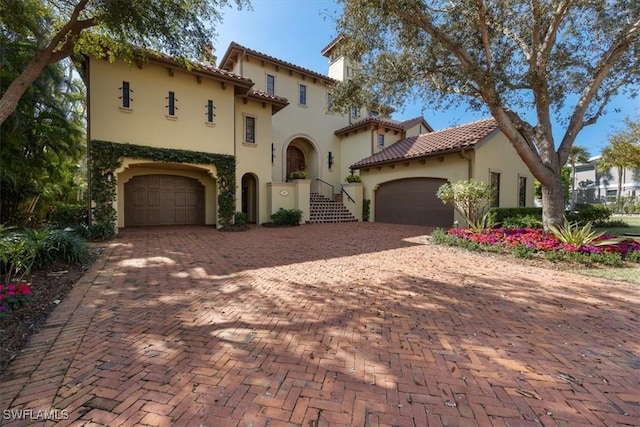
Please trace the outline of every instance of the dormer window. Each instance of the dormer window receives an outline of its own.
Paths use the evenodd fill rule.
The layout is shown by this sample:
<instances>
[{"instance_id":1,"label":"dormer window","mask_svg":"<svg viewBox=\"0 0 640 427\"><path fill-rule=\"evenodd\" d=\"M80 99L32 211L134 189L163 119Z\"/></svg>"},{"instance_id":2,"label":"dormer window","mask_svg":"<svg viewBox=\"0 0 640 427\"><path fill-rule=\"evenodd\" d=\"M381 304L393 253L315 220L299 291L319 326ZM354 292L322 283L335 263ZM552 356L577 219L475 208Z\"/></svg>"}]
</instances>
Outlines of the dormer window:
<instances>
[{"instance_id":1,"label":"dormer window","mask_svg":"<svg viewBox=\"0 0 640 427\"><path fill-rule=\"evenodd\" d=\"M383 148L385 145L385 135L383 134L378 134L377 139L377 144L379 148Z\"/></svg>"}]
</instances>

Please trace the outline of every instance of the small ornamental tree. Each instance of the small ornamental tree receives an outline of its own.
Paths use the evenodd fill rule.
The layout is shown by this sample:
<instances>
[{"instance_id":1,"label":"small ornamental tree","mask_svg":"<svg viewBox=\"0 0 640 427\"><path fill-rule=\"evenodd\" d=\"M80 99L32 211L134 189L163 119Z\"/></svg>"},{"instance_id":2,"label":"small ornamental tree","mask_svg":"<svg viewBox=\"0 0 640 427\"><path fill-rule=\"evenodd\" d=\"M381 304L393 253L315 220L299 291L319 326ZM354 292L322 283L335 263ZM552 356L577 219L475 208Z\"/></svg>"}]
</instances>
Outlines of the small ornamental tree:
<instances>
[{"instance_id":1,"label":"small ornamental tree","mask_svg":"<svg viewBox=\"0 0 640 427\"><path fill-rule=\"evenodd\" d=\"M437 193L437 197L445 204L449 203L453 204L454 208L465 220L470 226L474 226L480 223L489 207L489 202L492 194L491 187L486 183L473 179L468 180L463 180L453 183L447 183L440 186Z\"/></svg>"}]
</instances>

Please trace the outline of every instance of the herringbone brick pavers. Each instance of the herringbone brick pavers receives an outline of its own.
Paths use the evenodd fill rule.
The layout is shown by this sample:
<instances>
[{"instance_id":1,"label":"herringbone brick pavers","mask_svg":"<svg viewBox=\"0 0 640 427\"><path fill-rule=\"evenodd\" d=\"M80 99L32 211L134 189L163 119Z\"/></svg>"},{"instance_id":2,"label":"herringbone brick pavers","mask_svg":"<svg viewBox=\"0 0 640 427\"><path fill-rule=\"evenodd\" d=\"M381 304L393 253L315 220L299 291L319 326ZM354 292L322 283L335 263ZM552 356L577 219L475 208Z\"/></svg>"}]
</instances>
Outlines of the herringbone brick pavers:
<instances>
[{"instance_id":1,"label":"herringbone brick pavers","mask_svg":"<svg viewBox=\"0 0 640 427\"><path fill-rule=\"evenodd\" d=\"M279 229L255 227L244 233L225 233L204 227L142 229L123 232L69 294L14 363L0 385L1 425L45 425L326 426L491 426L640 425L640 369L639 286L528 266L491 256L472 254L428 244L423 227L353 223Z\"/></svg>"}]
</instances>

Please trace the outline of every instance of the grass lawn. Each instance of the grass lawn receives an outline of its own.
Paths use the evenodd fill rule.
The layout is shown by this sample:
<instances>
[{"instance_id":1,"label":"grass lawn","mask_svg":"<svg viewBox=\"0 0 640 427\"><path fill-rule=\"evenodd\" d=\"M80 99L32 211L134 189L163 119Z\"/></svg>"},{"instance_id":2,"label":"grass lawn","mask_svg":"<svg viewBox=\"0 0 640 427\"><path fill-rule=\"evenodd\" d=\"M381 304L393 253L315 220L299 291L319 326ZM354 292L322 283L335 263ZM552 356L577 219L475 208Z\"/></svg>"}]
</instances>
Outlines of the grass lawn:
<instances>
[{"instance_id":1,"label":"grass lawn","mask_svg":"<svg viewBox=\"0 0 640 427\"><path fill-rule=\"evenodd\" d=\"M633 267L635 268L610 268L586 269L572 270L573 273L603 278L607 279L616 280L640 284L640 268Z\"/></svg>"},{"instance_id":2,"label":"grass lawn","mask_svg":"<svg viewBox=\"0 0 640 427\"><path fill-rule=\"evenodd\" d=\"M621 220L629 224L629 227L598 228L598 231L604 231L609 234L620 235L636 235L640 236L640 216L612 216L610 220Z\"/></svg>"},{"instance_id":3,"label":"grass lawn","mask_svg":"<svg viewBox=\"0 0 640 427\"><path fill-rule=\"evenodd\" d=\"M573 270L574 273L603 278L607 279L623 281L640 284L640 268L612 268L581 269L579 270ZM610 220L621 220L629 224L629 227L598 228L598 231L604 231L608 234L618 235L619 236L623 235L640 236L640 216L612 216Z\"/></svg>"}]
</instances>

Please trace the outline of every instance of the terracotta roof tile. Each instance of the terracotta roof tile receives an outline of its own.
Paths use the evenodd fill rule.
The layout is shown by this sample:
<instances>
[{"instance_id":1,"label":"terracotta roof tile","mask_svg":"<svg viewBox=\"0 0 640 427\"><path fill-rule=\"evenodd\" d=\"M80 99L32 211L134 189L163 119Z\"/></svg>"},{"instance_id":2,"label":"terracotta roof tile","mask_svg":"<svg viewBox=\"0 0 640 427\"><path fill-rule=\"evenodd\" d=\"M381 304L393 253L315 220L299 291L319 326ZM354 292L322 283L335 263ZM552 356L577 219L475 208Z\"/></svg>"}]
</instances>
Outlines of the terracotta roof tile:
<instances>
[{"instance_id":1,"label":"terracotta roof tile","mask_svg":"<svg viewBox=\"0 0 640 427\"><path fill-rule=\"evenodd\" d=\"M253 82L251 79L220 68L218 68L210 64L187 61L191 69L188 69L176 58L160 52L145 50L149 55L149 59L170 64L191 73L197 73L199 72L209 76L235 82L240 85L248 87L252 86ZM143 49L139 49L140 51L144 51Z\"/></svg>"},{"instance_id":2,"label":"terracotta roof tile","mask_svg":"<svg viewBox=\"0 0 640 427\"><path fill-rule=\"evenodd\" d=\"M359 161L350 166L354 169L380 164L394 163L410 159L428 157L455 151L474 146L499 129L495 119L491 118L462 125L401 140L373 155Z\"/></svg>"},{"instance_id":3,"label":"terracotta roof tile","mask_svg":"<svg viewBox=\"0 0 640 427\"><path fill-rule=\"evenodd\" d=\"M371 124L376 124L382 126L388 127L399 130L403 130L400 122L394 120L386 119L381 118L373 116L369 116L345 127L338 129L333 133L338 136L361 128L366 127Z\"/></svg>"},{"instance_id":4,"label":"terracotta roof tile","mask_svg":"<svg viewBox=\"0 0 640 427\"><path fill-rule=\"evenodd\" d=\"M400 123L400 126L404 129L402 130L406 130L422 122L423 122L427 125L428 129L428 131L432 132L433 130L429 124L426 121L423 116L419 116L412 119L406 120Z\"/></svg>"},{"instance_id":5,"label":"terracotta roof tile","mask_svg":"<svg viewBox=\"0 0 640 427\"><path fill-rule=\"evenodd\" d=\"M327 83L335 83L337 81L325 75L280 59L274 57L249 48L247 48L235 42L231 42L224 56L220 62L220 68L226 69L232 67L232 65L228 64L231 60L233 52L245 52L249 54L282 67L287 68L311 77L319 79Z\"/></svg>"},{"instance_id":6,"label":"terracotta roof tile","mask_svg":"<svg viewBox=\"0 0 640 427\"><path fill-rule=\"evenodd\" d=\"M270 94L264 91L259 90L252 88L247 92L247 97L263 101L272 104L272 113L274 114L282 109L288 105L289 105L289 101L286 98Z\"/></svg>"}]
</instances>

